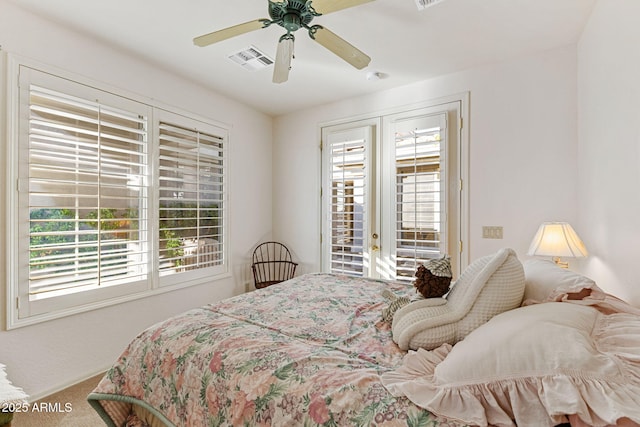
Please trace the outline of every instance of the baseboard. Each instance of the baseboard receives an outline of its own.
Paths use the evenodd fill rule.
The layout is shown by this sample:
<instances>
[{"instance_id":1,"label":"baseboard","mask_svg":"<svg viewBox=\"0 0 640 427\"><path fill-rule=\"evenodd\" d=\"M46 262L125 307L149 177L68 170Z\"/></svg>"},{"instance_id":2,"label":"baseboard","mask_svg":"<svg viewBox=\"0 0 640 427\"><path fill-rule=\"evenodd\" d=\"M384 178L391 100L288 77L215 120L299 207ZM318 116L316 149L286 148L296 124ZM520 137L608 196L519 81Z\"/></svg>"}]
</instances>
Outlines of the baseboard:
<instances>
[{"instance_id":1,"label":"baseboard","mask_svg":"<svg viewBox=\"0 0 640 427\"><path fill-rule=\"evenodd\" d=\"M100 369L92 373L83 375L83 376L72 379L46 391L29 396L29 402L31 403L48 397L65 389L76 385L87 380L96 376L104 374L112 365L108 365L101 369Z\"/></svg>"}]
</instances>

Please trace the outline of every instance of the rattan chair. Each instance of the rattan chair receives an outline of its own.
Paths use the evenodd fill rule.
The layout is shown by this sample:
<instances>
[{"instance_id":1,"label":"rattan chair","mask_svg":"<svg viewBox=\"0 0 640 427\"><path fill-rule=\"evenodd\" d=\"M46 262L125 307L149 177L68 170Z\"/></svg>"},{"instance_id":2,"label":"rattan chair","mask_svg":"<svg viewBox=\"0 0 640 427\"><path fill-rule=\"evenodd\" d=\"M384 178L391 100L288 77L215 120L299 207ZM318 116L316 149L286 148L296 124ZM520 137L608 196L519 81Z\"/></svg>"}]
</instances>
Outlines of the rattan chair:
<instances>
[{"instance_id":1,"label":"rattan chair","mask_svg":"<svg viewBox=\"0 0 640 427\"><path fill-rule=\"evenodd\" d=\"M268 241L257 246L253 253L252 262L252 268L255 286L258 289L288 280L294 277L296 268L298 264L292 261L291 253L287 247L280 242Z\"/></svg>"}]
</instances>

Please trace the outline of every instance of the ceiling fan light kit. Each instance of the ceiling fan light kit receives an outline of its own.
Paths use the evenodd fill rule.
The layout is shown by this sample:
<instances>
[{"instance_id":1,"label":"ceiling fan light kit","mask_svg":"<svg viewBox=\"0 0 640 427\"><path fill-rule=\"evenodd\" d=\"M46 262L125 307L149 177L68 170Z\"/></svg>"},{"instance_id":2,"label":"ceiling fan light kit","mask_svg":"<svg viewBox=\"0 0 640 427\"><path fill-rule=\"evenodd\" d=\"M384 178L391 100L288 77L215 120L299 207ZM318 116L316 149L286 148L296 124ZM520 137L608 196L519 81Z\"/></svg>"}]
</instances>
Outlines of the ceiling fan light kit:
<instances>
[{"instance_id":1,"label":"ceiling fan light kit","mask_svg":"<svg viewBox=\"0 0 640 427\"><path fill-rule=\"evenodd\" d=\"M355 47L331 31L320 25L310 25L315 17L332 12L366 3L374 0L283 0L279 2L269 0L268 12L271 19L258 19L216 31L194 38L194 44L203 47L249 32L268 27L276 23L288 32L279 38L274 68L273 83L282 83L287 81L293 55L293 47L295 39L293 33L303 27L308 31L309 37L356 68L363 69L370 63L371 58Z\"/></svg>"},{"instance_id":2,"label":"ceiling fan light kit","mask_svg":"<svg viewBox=\"0 0 640 427\"><path fill-rule=\"evenodd\" d=\"M277 49L276 60L274 68L273 81L275 83L282 83L287 81L290 69L291 69L291 61L293 57L294 38L293 34L287 33L280 38Z\"/></svg>"}]
</instances>

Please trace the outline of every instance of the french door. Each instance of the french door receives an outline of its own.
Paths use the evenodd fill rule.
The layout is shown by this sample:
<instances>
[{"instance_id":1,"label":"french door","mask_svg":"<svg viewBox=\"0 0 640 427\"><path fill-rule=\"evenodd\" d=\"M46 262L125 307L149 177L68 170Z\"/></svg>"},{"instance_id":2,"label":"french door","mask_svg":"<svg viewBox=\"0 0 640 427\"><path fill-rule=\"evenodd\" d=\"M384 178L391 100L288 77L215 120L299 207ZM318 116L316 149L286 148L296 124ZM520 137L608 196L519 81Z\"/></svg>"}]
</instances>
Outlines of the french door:
<instances>
[{"instance_id":1,"label":"french door","mask_svg":"<svg viewBox=\"0 0 640 427\"><path fill-rule=\"evenodd\" d=\"M375 276L374 265L372 261L372 253L375 246L378 226L376 216L376 185L374 181L376 177L375 145L378 138L379 121L377 119L351 123L323 129L323 161L324 182L322 191L324 227L323 232L323 269L331 272L357 276Z\"/></svg>"},{"instance_id":2,"label":"french door","mask_svg":"<svg viewBox=\"0 0 640 427\"><path fill-rule=\"evenodd\" d=\"M462 179L460 172L461 106L459 101L431 107L395 113L369 119L322 127L323 166L322 213L323 222L322 233L323 270L348 275L411 281L419 263L446 255L451 256L453 271L459 271L462 247L461 228L462 215L461 202Z\"/></svg>"}]
</instances>

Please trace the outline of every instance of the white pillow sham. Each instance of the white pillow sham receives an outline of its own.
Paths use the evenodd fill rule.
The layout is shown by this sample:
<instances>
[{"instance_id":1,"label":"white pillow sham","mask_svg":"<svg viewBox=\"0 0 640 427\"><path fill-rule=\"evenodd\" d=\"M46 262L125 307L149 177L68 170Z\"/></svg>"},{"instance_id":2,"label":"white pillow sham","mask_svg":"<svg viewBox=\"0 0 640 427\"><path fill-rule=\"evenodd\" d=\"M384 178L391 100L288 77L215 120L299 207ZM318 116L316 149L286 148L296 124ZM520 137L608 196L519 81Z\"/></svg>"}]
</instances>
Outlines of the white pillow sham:
<instances>
[{"instance_id":1,"label":"white pillow sham","mask_svg":"<svg viewBox=\"0 0 640 427\"><path fill-rule=\"evenodd\" d=\"M595 286L595 282L587 277L581 275L570 270L559 267L553 261L536 259L530 259L523 262L523 266L525 275L525 282L524 301L530 300L540 302L545 301L557 288L570 289L577 291L584 289L591 289Z\"/></svg>"},{"instance_id":2,"label":"white pillow sham","mask_svg":"<svg viewBox=\"0 0 640 427\"><path fill-rule=\"evenodd\" d=\"M453 347L445 345L431 352L420 349L407 355L401 368L383 375L383 384L396 396L402 395L444 419L480 426L512 426L519 425L552 426L568 421L568 417L591 426L613 425L622 420L640 423L640 333L640 317L627 313L604 315L594 308L571 303L552 302L519 308L500 314L474 331Z\"/></svg>"}]
</instances>

